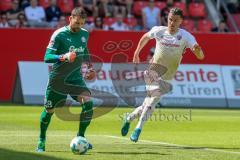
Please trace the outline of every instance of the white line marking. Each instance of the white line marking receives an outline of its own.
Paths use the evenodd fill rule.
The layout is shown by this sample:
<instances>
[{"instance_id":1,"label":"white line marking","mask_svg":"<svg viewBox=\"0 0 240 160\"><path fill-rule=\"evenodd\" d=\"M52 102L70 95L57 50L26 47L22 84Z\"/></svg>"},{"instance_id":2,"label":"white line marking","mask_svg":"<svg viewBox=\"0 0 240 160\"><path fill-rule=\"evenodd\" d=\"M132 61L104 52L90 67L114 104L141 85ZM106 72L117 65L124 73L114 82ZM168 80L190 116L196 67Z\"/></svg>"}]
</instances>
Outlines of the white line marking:
<instances>
[{"instance_id":1,"label":"white line marking","mask_svg":"<svg viewBox=\"0 0 240 160\"><path fill-rule=\"evenodd\" d=\"M183 147L195 149L198 148L196 145L196 147L192 146L184 145L177 144L164 142L160 141L141 140L139 140L138 143L143 143L154 144L158 144L168 146L179 147ZM199 147L199 149L199 150L203 150L217 152L227 153L232 154L236 154L240 155L240 152L229 151L218 149L206 148L208 147L204 148ZM127 141L131 141L130 140L129 138L115 136L113 135L88 135L88 137L105 137L114 139L118 139ZM36 137L39 135L37 134L32 135L28 134L19 135L13 135L9 134L11 135L0 135L0 137L7 137L11 136L20 137ZM68 135L51 134L50 134L49 133L48 137L73 137L74 135L75 134L71 135L70 134Z\"/></svg>"}]
</instances>

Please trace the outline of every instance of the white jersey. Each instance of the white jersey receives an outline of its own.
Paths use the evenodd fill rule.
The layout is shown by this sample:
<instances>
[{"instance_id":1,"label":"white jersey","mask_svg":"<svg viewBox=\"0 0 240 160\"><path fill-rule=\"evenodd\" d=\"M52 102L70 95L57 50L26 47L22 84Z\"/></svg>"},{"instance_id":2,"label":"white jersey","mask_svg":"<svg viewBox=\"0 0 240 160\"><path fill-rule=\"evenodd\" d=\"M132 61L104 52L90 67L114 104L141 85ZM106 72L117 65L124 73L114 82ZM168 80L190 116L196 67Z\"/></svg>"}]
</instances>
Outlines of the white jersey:
<instances>
[{"instance_id":1,"label":"white jersey","mask_svg":"<svg viewBox=\"0 0 240 160\"><path fill-rule=\"evenodd\" d=\"M166 67L167 71L161 78L165 80L169 80L173 79L174 76L182 59L183 53L184 53L186 48L188 48L192 49L197 42L196 41L192 34L183 29L179 29L178 32L173 35L170 34L166 26L156 26L158 27L154 27L147 33L149 38L151 39L155 38L156 42L156 47L152 63L155 63L160 64Z\"/></svg>"}]
</instances>

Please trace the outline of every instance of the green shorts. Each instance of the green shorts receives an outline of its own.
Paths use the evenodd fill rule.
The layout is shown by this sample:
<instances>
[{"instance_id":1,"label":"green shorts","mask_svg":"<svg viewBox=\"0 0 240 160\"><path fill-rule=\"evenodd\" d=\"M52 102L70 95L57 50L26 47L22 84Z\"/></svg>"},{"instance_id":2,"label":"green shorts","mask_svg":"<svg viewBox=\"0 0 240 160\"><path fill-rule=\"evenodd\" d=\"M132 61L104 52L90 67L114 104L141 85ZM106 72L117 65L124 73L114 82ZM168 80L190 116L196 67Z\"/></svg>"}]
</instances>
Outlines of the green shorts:
<instances>
[{"instance_id":1,"label":"green shorts","mask_svg":"<svg viewBox=\"0 0 240 160\"><path fill-rule=\"evenodd\" d=\"M90 90L87 87L84 81L85 80L77 80L68 84L72 85L70 86L75 86L74 88L75 92L73 92L70 90L66 90L65 86L57 88L57 90L52 88L52 86L48 84L45 95L44 106L46 108L51 108L60 107L64 106L64 105L66 101L67 95L70 95L74 100L78 101L77 97L82 93L84 92L86 93L87 91L90 95L91 94ZM71 94L76 92L76 88L78 93L78 95L74 94Z\"/></svg>"}]
</instances>

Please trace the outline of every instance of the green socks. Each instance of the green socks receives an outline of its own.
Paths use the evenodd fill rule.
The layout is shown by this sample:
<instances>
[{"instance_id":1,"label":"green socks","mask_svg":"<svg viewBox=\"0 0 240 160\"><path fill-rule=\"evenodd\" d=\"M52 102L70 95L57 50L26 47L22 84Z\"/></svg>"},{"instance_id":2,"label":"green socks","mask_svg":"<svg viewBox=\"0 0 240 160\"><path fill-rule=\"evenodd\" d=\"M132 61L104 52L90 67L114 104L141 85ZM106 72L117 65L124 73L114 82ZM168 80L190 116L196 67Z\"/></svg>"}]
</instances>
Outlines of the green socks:
<instances>
[{"instance_id":1,"label":"green socks","mask_svg":"<svg viewBox=\"0 0 240 160\"><path fill-rule=\"evenodd\" d=\"M83 136L84 137L85 132L90 123L92 119L93 113L93 103L94 102L90 101L85 103L82 105L82 111L80 115L80 119L79 130L77 135L79 136ZM39 140L41 141L45 141L46 137L46 132L52 117L53 113L47 113L46 109L45 108L41 114L40 119L40 133Z\"/></svg>"},{"instance_id":2,"label":"green socks","mask_svg":"<svg viewBox=\"0 0 240 160\"><path fill-rule=\"evenodd\" d=\"M80 136L84 137L85 132L91 121L93 114L93 102L91 101L89 101L83 104L82 105L82 111L80 115L80 119L79 130L77 135Z\"/></svg>"},{"instance_id":3,"label":"green socks","mask_svg":"<svg viewBox=\"0 0 240 160\"><path fill-rule=\"evenodd\" d=\"M54 113L47 113L46 109L45 108L41 114L40 119L40 133L39 140L41 141L45 141L46 137L46 132L49 124L51 120L51 118L53 114Z\"/></svg>"}]
</instances>

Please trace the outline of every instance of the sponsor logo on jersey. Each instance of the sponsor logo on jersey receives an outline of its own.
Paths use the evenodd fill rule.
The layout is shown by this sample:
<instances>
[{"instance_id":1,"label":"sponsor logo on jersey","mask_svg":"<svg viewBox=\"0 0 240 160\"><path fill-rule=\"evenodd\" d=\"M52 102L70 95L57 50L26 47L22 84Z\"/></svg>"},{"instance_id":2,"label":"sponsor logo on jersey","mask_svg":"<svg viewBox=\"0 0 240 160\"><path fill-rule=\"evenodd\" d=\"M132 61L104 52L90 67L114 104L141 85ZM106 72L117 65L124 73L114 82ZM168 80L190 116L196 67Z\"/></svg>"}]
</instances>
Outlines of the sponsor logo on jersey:
<instances>
[{"instance_id":1,"label":"sponsor logo on jersey","mask_svg":"<svg viewBox=\"0 0 240 160\"><path fill-rule=\"evenodd\" d=\"M180 47L180 45L176 44L167 43L165 42L161 42L162 45L169 47Z\"/></svg>"},{"instance_id":2,"label":"sponsor logo on jersey","mask_svg":"<svg viewBox=\"0 0 240 160\"><path fill-rule=\"evenodd\" d=\"M81 37L81 40L84 44L86 42L86 38L85 37Z\"/></svg>"},{"instance_id":3,"label":"sponsor logo on jersey","mask_svg":"<svg viewBox=\"0 0 240 160\"><path fill-rule=\"evenodd\" d=\"M86 49L81 46L79 48L75 48L74 46L70 46L69 51L70 52L84 52L85 50Z\"/></svg>"}]
</instances>

